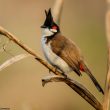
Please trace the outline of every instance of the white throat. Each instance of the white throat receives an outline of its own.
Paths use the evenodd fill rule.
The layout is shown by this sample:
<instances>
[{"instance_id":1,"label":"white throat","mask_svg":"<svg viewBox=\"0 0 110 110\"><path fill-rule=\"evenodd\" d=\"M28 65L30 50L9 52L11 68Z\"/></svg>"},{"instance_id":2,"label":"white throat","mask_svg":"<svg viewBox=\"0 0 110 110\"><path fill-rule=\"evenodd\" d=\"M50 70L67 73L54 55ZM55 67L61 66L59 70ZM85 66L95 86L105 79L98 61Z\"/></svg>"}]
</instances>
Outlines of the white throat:
<instances>
[{"instance_id":1,"label":"white throat","mask_svg":"<svg viewBox=\"0 0 110 110\"><path fill-rule=\"evenodd\" d=\"M42 28L42 32L43 36L51 36L55 34L50 30L48 29L50 28Z\"/></svg>"}]
</instances>

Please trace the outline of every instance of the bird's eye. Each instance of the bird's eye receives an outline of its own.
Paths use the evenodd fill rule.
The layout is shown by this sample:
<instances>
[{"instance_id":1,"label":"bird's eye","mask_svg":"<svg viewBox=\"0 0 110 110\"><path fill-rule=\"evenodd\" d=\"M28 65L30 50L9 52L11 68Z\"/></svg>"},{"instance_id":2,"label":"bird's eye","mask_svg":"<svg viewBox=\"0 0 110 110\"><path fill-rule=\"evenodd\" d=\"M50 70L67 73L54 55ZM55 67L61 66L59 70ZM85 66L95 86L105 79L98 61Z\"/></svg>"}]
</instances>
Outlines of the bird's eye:
<instances>
[{"instance_id":1,"label":"bird's eye","mask_svg":"<svg viewBox=\"0 0 110 110\"><path fill-rule=\"evenodd\" d=\"M52 29L57 29L57 26L52 26Z\"/></svg>"}]
</instances>

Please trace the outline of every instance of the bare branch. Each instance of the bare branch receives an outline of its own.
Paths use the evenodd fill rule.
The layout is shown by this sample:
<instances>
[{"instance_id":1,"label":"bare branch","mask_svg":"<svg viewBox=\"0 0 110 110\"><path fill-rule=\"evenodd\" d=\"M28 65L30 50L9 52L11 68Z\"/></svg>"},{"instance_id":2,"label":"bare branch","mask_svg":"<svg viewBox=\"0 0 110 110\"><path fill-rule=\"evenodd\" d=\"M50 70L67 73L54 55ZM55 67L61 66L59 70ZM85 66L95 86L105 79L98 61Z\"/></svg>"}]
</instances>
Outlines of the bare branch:
<instances>
[{"instance_id":1,"label":"bare branch","mask_svg":"<svg viewBox=\"0 0 110 110\"><path fill-rule=\"evenodd\" d=\"M107 33L106 37L107 35L108 50L108 72L106 78L105 92L103 106L103 110L109 110L110 94L110 0L107 0L108 9L106 15L106 35Z\"/></svg>"},{"instance_id":2,"label":"bare branch","mask_svg":"<svg viewBox=\"0 0 110 110\"><path fill-rule=\"evenodd\" d=\"M52 82L60 82L65 80L65 78L64 77L59 75L55 75L51 74L52 75L46 76L46 77L42 79L42 86L44 87L47 83Z\"/></svg>"},{"instance_id":3,"label":"bare branch","mask_svg":"<svg viewBox=\"0 0 110 110\"><path fill-rule=\"evenodd\" d=\"M65 78L61 76L53 75L47 77L43 79L42 78L42 82L43 86L48 83L51 82L64 82L74 90L82 97L84 98L85 96L85 99L87 102L89 97L91 99L92 96L94 98L91 100L89 100L89 103L93 105L95 105L96 102L98 106L95 106L93 107L97 109L95 110L102 110L102 105L99 103L97 103L97 99L85 88L79 83L74 80L69 78L70 77Z\"/></svg>"},{"instance_id":4,"label":"bare branch","mask_svg":"<svg viewBox=\"0 0 110 110\"><path fill-rule=\"evenodd\" d=\"M55 0L54 7L53 5L53 9L52 13L53 12L54 19L59 25L60 23L61 16L63 5L64 0Z\"/></svg>"},{"instance_id":5,"label":"bare branch","mask_svg":"<svg viewBox=\"0 0 110 110\"><path fill-rule=\"evenodd\" d=\"M29 56L30 55L24 54L19 54L21 55L16 55L18 56L13 57L2 64L0 66L0 71L2 71L2 70L16 62L18 62L20 60L25 58Z\"/></svg>"}]
</instances>

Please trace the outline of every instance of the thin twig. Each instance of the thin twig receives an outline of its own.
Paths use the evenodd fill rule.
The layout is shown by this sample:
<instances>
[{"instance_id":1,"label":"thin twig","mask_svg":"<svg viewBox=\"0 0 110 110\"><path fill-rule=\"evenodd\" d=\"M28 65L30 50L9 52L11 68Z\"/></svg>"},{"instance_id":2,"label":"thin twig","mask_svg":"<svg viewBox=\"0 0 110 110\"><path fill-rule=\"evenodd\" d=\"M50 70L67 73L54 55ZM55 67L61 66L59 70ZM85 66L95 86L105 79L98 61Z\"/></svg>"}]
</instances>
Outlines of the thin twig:
<instances>
[{"instance_id":1,"label":"thin twig","mask_svg":"<svg viewBox=\"0 0 110 110\"><path fill-rule=\"evenodd\" d=\"M55 0L55 1L52 12L53 14L54 20L60 25L61 16L63 5L64 0Z\"/></svg>"},{"instance_id":2,"label":"thin twig","mask_svg":"<svg viewBox=\"0 0 110 110\"><path fill-rule=\"evenodd\" d=\"M18 62L20 60L25 58L29 56L28 54L21 54L19 55L18 55L14 57L13 57L2 64L0 66L0 71L2 71L2 70L16 62Z\"/></svg>"},{"instance_id":3,"label":"thin twig","mask_svg":"<svg viewBox=\"0 0 110 110\"><path fill-rule=\"evenodd\" d=\"M107 33L106 37L107 35L108 50L108 72L106 78L105 92L103 106L103 110L109 110L110 94L110 0L107 0L108 9L106 15L106 35Z\"/></svg>"}]
</instances>

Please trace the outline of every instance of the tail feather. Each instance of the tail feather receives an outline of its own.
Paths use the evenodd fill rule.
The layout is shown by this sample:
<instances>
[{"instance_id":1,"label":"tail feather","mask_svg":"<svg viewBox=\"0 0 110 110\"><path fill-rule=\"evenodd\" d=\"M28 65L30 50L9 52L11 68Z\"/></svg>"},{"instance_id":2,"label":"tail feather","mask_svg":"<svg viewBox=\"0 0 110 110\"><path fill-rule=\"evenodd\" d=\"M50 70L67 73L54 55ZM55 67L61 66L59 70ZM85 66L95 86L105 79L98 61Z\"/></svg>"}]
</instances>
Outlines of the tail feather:
<instances>
[{"instance_id":1,"label":"tail feather","mask_svg":"<svg viewBox=\"0 0 110 110\"><path fill-rule=\"evenodd\" d=\"M85 64L83 64L84 70L91 79L98 90L100 92L103 94L104 94L104 92L102 88L96 79L88 68Z\"/></svg>"}]
</instances>

